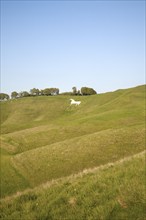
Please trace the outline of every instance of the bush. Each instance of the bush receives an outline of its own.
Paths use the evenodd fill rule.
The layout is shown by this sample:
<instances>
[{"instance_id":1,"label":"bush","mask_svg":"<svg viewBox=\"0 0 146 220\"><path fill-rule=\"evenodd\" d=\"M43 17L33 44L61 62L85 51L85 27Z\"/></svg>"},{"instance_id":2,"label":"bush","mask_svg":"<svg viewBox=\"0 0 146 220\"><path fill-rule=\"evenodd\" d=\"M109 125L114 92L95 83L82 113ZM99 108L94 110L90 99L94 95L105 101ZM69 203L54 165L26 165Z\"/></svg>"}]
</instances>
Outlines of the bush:
<instances>
[{"instance_id":1,"label":"bush","mask_svg":"<svg viewBox=\"0 0 146 220\"><path fill-rule=\"evenodd\" d=\"M81 94L84 95L93 95L98 93L92 88L86 87L82 87L81 90Z\"/></svg>"}]
</instances>

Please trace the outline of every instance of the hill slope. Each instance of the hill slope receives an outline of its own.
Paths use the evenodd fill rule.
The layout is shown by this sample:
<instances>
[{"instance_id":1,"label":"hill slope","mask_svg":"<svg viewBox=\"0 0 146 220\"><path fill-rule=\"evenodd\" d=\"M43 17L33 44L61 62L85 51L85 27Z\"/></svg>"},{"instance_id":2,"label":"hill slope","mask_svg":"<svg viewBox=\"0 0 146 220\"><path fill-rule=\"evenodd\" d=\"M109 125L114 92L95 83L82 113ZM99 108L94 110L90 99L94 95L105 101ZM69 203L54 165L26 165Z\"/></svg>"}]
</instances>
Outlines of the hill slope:
<instances>
[{"instance_id":1,"label":"hill slope","mask_svg":"<svg viewBox=\"0 0 146 220\"><path fill-rule=\"evenodd\" d=\"M4 198L11 195L43 184L48 181L54 181L55 179L62 178L81 172L86 169L91 169L138 153L144 150L145 144L145 117L144 113L145 105L145 85L133 88L91 96L75 97L74 98L82 101L80 106L69 106L69 96L39 97L32 97L9 101L1 103L1 158L1 197ZM120 168L122 171L117 171L122 174L124 168ZM42 198L45 203L45 197Z\"/></svg>"},{"instance_id":2,"label":"hill slope","mask_svg":"<svg viewBox=\"0 0 146 220\"><path fill-rule=\"evenodd\" d=\"M45 219L63 220L61 219L74 220L105 219L114 220L121 219L128 220L145 219L145 183L145 167L144 169L145 161L144 152L117 162L114 164L110 164L97 168L86 170L76 175L61 179L41 186L41 187L19 194L14 197L10 197L3 200L0 207L1 213L1 217L3 220L10 219L32 219L36 220Z\"/></svg>"},{"instance_id":3,"label":"hill slope","mask_svg":"<svg viewBox=\"0 0 146 220\"><path fill-rule=\"evenodd\" d=\"M145 86L139 86L139 87L97 95L84 97L78 97L82 102L80 106L69 106L69 97L64 96L46 97L32 97L9 101L1 104L1 149L3 168L2 195L13 193L18 188L10 181L12 173L19 181L18 190L32 186L51 179L56 178L78 172L83 169L99 165L106 162L113 161L121 157L139 152L144 149L144 104ZM8 185L10 188L8 191Z\"/></svg>"}]
</instances>

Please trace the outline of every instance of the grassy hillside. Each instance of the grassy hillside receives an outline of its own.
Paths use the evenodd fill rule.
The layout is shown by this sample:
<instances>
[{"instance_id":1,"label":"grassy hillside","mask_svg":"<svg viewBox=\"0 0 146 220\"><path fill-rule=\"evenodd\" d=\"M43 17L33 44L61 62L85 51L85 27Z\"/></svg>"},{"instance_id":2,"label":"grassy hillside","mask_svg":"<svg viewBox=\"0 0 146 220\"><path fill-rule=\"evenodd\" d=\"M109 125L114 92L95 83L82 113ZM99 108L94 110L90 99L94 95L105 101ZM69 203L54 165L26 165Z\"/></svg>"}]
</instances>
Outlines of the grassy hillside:
<instances>
[{"instance_id":1,"label":"grassy hillside","mask_svg":"<svg viewBox=\"0 0 146 220\"><path fill-rule=\"evenodd\" d=\"M145 85L132 88L91 96L87 96L71 97L82 101L80 106L70 106L69 96L29 97L0 103L1 107L1 134L0 138L1 142L1 197L3 198L25 190L32 189L49 181L54 181L60 178L66 178L71 175L75 175L83 170L90 169L116 161L126 157L134 155L144 150L145 144ZM53 200L59 201L55 191L56 186L52 188L54 195L51 190L48 192ZM118 167L111 175L114 179L114 172L124 176L124 168L120 166L120 171ZM54 217L40 217L39 219L56 219L59 214L50 214ZM62 199L61 199L54 211L60 213L57 207L60 207ZM29 219L37 219L34 213L31 211L32 215ZM28 212L30 204L23 204ZM42 204L47 202L41 194ZM100 205L103 210L107 203L106 202ZM83 219L93 219L92 216L88 218L86 213L86 217L82 216ZM90 183L90 175L84 178ZM18 218L19 214L23 216L21 212L14 212ZM60 185L58 191L67 185ZM138 197L143 197L141 189ZM82 186L82 179L79 178L80 186ZM136 159L134 163L141 164ZM101 185L104 181L109 180L103 178ZM48 216L45 209L43 214ZM17 208L17 199L14 204ZM79 216L71 219L80 219ZM128 166L132 168L131 161ZM53 202L48 206L53 207ZM123 183L129 180L123 179ZM12 218L11 213L8 219ZM130 171L135 173L135 169ZM99 213L96 209L94 213ZM100 218L105 219L104 215ZM138 176L140 173L135 178L135 182ZM104 170L102 174L104 178ZM14 209L12 203L12 210ZM87 207L82 206L83 209ZM66 218L62 213L64 219Z\"/></svg>"},{"instance_id":2,"label":"grassy hillside","mask_svg":"<svg viewBox=\"0 0 146 220\"><path fill-rule=\"evenodd\" d=\"M132 155L143 150L144 148L144 129L138 126L137 128L119 129L114 130L112 129L82 136L68 140L59 142L54 144L39 148L19 154L13 157L11 161L14 167L28 180L31 186L35 186L42 183L52 179L72 174L84 169L115 161L128 155Z\"/></svg>"},{"instance_id":3,"label":"grassy hillside","mask_svg":"<svg viewBox=\"0 0 146 220\"><path fill-rule=\"evenodd\" d=\"M4 134L11 133L19 130L25 130L29 128L32 128L43 125L50 126L51 129L57 129L56 126L67 126L78 125L82 126L88 123L89 125L96 126L96 129L101 130L105 128L109 128L111 122L111 127L115 125L119 127L122 125L131 125L143 122L144 104L145 86L140 86L135 88L122 90L91 96L84 96L74 97L74 98L82 101L81 105L76 108L75 106L69 107L69 98L71 98L67 96L43 97L29 97L21 99L8 101L1 104L1 133ZM46 127L43 128L46 130Z\"/></svg>"},{"instance_id":4,"label":"grassy hillside","mask_svg":"<svg viewBox=\"0 0 146 220\"><path fill-rule=\"evenodd\" d=\"M8 198L2 201L0 208L1 212L1 216L3 220L10 219L45 220L55 219L60 220L64 219L71 220L103 219L116 220L122 219L127 220L144 220L146 215L145 210L145 184L144 186L145 178L145 173L144 164L145 166L144 154L142 154L124 161L117 162L115 165L109 164L98 169L88 170L75 176L71 176L57 181L50 184L43 185L40 187L12 198Z\"/></svg>"}]
</instances>

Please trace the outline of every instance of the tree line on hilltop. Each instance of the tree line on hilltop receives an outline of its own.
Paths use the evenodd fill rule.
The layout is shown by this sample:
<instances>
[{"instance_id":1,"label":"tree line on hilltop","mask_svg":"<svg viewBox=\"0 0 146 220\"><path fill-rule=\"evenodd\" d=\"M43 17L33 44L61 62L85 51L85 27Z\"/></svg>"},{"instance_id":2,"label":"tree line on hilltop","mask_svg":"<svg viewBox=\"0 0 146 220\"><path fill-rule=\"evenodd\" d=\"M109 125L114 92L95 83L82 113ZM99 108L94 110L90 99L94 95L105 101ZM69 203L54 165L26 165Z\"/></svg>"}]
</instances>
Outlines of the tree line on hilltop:
<instances>
[{"instance_id":1,"label":"tree line on hilltop","mask_svg":"<svg viewBox=\"0 0 146 220\"><path fill-rule=\"evenodd\" d=\"M82 87L81 90L77 90L77 88L76 87L72 87L72 92L69 92L59 93L59 89L57 88L46 88L42 90L40 90L36 88L31 89L30 92L24 91L17 93L19 92L13 91L10 96L8 94L4 93L0 93L0 101L9 100L10 98L13 99L21 98L25 97L36 96L46 96L63 95L92 95L97 94L95 90L92 88L86 87Z\"/></svg>"}]
</instances>

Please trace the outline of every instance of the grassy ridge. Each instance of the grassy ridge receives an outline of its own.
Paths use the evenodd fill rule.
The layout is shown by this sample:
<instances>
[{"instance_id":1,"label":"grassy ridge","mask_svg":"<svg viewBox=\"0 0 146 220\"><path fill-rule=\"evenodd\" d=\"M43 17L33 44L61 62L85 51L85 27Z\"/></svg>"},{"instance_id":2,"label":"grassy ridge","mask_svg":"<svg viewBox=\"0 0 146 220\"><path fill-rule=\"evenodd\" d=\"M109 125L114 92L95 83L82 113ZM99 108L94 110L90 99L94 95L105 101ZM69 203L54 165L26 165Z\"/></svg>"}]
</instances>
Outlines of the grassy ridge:
<instances>
[{"instance_id":1,"label":"grassy ridge","mask_svg":"<svg viewBox=\"0 0 146 220\"><path fill-rule=\"evenodd\" d=\"M145 142L144 106L145 100L145 86L140 86L134 88L85 97L76 97L74 98L82 101L80 106L69 106L69 96L41 97L31 97L0 103L1 107L1 165L3 169L1 171L1 198L23 190L34 187L51 180L63 177L80 172L83 170L118 160L124 157L143 151Z\"/></svg>"},{"instance_id":2,"label":"grassy ridge","mask_svg":"<svg viewBox=\"0 0 146 220\"><path fill-rule=\"evenodd\" d=\"M1 194L2 198L3 196L15 193L18 191L21 191L29 187L30 187L30 185L28 181L24 178L18 170L19 169L15 169L11 162L11 156L7 154L7 152L2 149L1 152L1 167L0 176L1 190Z\"/></svg>"},{"instance_id":3,"label":"grassy ridge","mask_svg":"<svg viewBox=\"0 0 146 220\"><path fill-rule=\"evenodd\" d=\"M107 113L111 113L111 118L109 120L111 122L115 122L112 119L116 112L117 118L122 119L127 118L135 119L134 123L143 122L145 87L146 86L141 86L130 89L116 91L92 96L84 97L74 97L82 101L81 106L75 107L69 107L69 98L71 97L66 96L44 97L33 97L25 98L17 100L12 100L1 104L1 134L11 133L19 130L26 129L43 125L58 125L62 126L69 125L79 125L85 123L86 117L88 117L88 124L92 117L91 124L94 120L96 125L97 120L99 115L99 120L109 122L108 121L108 117ZM121 115L117 115L120 109ZM130 122L127 121L127 126ZM123 120L125 123L126 125L126 121ZM101 129L104 128L102 125Z\"/></svg>"},{"instance_id":4,"label":"grassy ridge","mask_svg":"<svg viewBox=\"0 0 146 220\"><path fill-rule=\"evenodd\" d=\"M145 217L145 184L144 186L145 178L145 171L144 167L145 161L144 154L138 157L109 167L82 175L83 176L72 177L67 180L60 180L53 185L43 189L43 187L21 195L13 199L3 200L1 206L1 216L3 220L14 219L31 219L36 220L55 219L59 220L66 219L78 220L101 219L112 219L137 220L135 219L143 220Z\"/></svg>"},{"instance_id":5,"label":"grassy ridge","mask_svg":"<svg viewBox=\"0 0 146 220\"><path fill-rule=\"evenodd\" d=\"M117 160L124 157L128 155L132 155L143 150L144 150L144 140L145 132L142 127L133 127L131 128L126 128L115 130L112 129L91 134L82 136L65 141L39 148L19 154L13 157L13 166L17 168L22 175L29 181L30 185L35 186L42 183L52 179L61 177L66 176L84 169L96 166Z\"/></svg>"},{"instance_id":6,"label":"grassy ridge","mask_svg":"<svg viewBox=\"0 0 146 220\"><path fill-rule=\"evenodd\" d=\"M31 97L15 100L11 100L6 103L1 103L2 108L1 115L2 115L1 120L1 133L9 133L11 132L38 126L50 123L53 119L58 117L63 114L63 112L66 105L67 108L68 103L63 100L67 99L64 97L58 96L60 97ZM63 107L62 103L64 103Z\"/></svg>"},{"instance_id":7,"label":"grassy ridge","mask_svg":"<svg viewBox=\"0 0 146 220\"><path fill-rule=\"evenodd\" d=\"M82 102L81 106L75 107L69 107L69 97L58 96L56 97L44 97L26 98L18 100L9 101L9 103L2 103L2 120L1 131L3 135L1 138L4 143L15 147L14 154L23 152L35 148L51 144L57 142L87 134L90 134L99 131L111 128L112 129L143 124L144 126L144 86L140 86L132 89L122 90L114 92L87 97L78 97ZM6 113L8 117L4 117Z\"/></svg>"}]
</instances>

